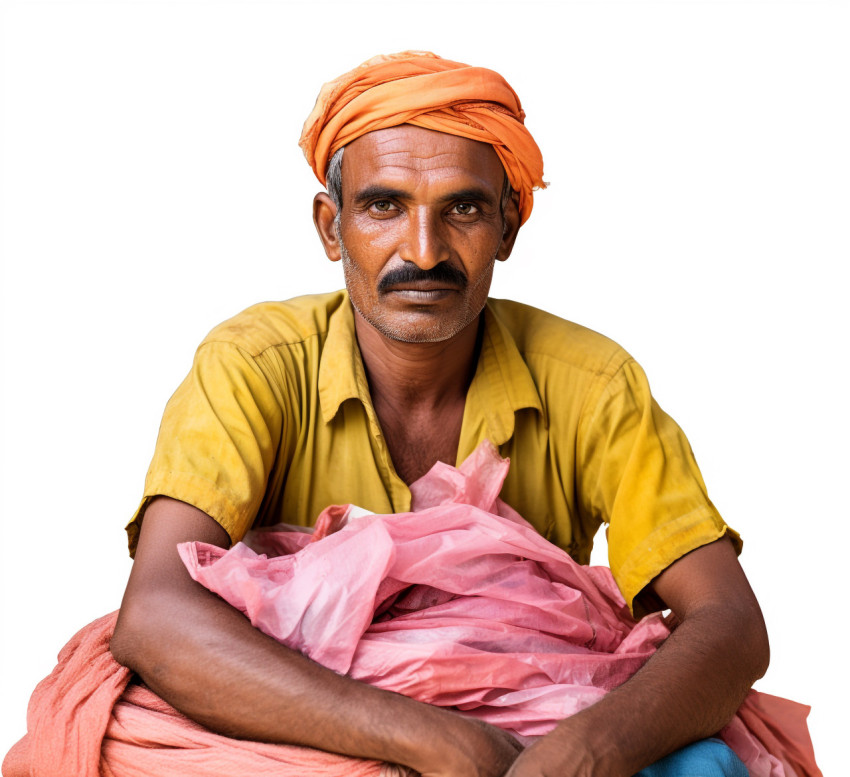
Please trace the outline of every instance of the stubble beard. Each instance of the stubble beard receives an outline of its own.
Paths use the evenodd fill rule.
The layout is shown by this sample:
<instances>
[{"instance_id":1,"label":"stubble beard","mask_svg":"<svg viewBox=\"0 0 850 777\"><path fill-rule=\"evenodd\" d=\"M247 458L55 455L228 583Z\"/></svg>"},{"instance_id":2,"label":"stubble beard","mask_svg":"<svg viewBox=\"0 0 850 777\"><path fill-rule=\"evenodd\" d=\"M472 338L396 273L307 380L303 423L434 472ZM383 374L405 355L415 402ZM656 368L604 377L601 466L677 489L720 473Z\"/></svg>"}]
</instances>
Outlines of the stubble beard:
<instances>
[{"instance_id":1,"label":"stubble beard","mask_svg":"<svg viewBox=\"0 0 850 777\"><path fill-rule=\"evenodd\" d=\"M359 315L385 337L400 342L425 344L441 342L452 338L476 320L483 309L486 301L498 251L498 247L491 258L486 272L482 273L472 286L466 288L463 297L463 305L458 318L453 322L444 321L428 325L419 324L412 322L405 323L394 320L392 316L380 311L363 311L357 302L353 290L360 289L366 293L380 296L380 292L370 289L367 281L356 264L351 258L342 238L338 221L335 221L334 226L339 245L346 287L353 307ZM485 284L486 289L479 301L479 293Z\"/></svg>"}]
</instances>

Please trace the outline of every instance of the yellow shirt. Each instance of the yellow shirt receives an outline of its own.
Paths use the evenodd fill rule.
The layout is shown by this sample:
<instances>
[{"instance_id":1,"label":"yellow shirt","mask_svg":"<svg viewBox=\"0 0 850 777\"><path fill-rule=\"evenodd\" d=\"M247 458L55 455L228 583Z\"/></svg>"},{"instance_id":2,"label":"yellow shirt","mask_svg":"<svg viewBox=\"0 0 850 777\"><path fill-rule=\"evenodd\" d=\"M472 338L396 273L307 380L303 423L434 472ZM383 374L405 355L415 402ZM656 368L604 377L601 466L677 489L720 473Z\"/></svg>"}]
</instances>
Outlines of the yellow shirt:
<instances>
[{"instance_id":1,"label":"yellow shirt","mask_svg":"<svg viewBox=\"0 0 850 777\"><path fill-rule=\"evenodd\" d=\"M609 563L628 604L659 573L681 556L730 532L740 549L740 542L712 506L685 435L652 399L644 372L624 350L603 336L539 310L515 302L491 299L487 302L482 348L465 406L457 462L462 462L485 437L512 461L501 496L545 536L584 564L589 560L594 535L602 523L608 523ZM410 490L394 470L372 403L354 329L353 312L345 291L253 306L213 330L198 348L192 369L166 407L142 502L127 529L132 554L146 504L154 495L166 495L198 507L220 523L235 543L252 527L282 522L310 526L327 504L353 503L377 513L405 512L410 508Z\"/></svg>"}]
</instances>

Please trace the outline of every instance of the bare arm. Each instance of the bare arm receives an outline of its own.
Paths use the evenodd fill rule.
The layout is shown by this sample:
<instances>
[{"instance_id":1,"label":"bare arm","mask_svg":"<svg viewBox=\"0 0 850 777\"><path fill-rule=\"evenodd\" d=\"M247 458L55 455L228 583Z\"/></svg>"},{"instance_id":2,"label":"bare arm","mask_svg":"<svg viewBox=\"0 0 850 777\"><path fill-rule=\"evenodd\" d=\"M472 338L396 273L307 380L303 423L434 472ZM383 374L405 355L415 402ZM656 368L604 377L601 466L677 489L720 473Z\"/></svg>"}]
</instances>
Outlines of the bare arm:
<instances>
[{"instance_id":1,"label":"bare arm","mask_svg":"<svg viewBox=\"0 0 850 777\"><path fill-rule=\"evenodd\" d=\"M111 647L115 659L137 672L150 688L189 717L218 732L249 740L305 745L332 752L408 765L426 776L502 775L517 755L511 740L493 728L461 718L456 714L342 677L258 632L240 612L192 580L176 552L178 542L201 541L228 548L230 538L217 522L196 508L162 496L151 503L145 513L139 544Z\"/></svg>"},{"instance_id":2,"label":"bare arm","mask_svg":"<svg viewBox=\"0 0 850 777\"><path fill-rule=\"evenodd\" d=\"M562 722L556 729L526 751L515 763L508 777L538 777L544 775L605 775L609 777L629 777L672 751L697 740L713 735L731 719L750 687L766 671L769 655L767 635L760 609L728 539L722 539L691 552L664 571L652 584L653 592L671 609L681 623L657 652L635 676L593 706Z\"/></svg>"}]
</instances>

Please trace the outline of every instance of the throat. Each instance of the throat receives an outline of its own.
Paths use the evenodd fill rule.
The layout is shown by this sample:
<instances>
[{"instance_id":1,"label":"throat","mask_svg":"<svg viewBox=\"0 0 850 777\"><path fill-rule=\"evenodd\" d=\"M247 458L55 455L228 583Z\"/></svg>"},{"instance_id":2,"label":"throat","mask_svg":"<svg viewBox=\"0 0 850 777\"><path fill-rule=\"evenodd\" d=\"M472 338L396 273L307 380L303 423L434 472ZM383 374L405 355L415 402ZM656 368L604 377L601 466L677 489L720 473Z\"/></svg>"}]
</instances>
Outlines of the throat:
<instances>
[{"instance_id":1,"label":"throat","mask_svg":"<svg viewBox=\"0 0 850 777\"><path fill-rule=\"evenodd\" d=\"M385 440L395 469L400 478L409 485L427 473L438 460L454 466L456 463L463 419L464 403L460 402L449 408L444 408L437 412L406 412L403 418L389 420L379 415Z\"/></svg>"}]
</instances>

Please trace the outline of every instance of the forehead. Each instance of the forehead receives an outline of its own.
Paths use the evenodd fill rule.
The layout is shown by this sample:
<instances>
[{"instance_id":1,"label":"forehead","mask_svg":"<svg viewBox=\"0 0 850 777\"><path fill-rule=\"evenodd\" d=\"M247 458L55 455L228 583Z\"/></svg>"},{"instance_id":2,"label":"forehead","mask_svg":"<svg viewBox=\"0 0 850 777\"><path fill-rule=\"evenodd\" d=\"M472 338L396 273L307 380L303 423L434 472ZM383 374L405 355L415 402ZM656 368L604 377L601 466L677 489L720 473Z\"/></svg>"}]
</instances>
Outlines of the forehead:
<instances>
[{"instance_id":1,"label":"forehead","mask_svg":"<svg viewBox=\"0 0 850 777\"><path fill-rule=\"evenodd\" d=\"M411 186L474 185L492 188L497 192L501 191L505 174L504 169L497 155L490 144L409 125L403 125L367 133L348 144L343 157L343 187L359 187L380 183Z\"/></svg>"}]
</instances>

